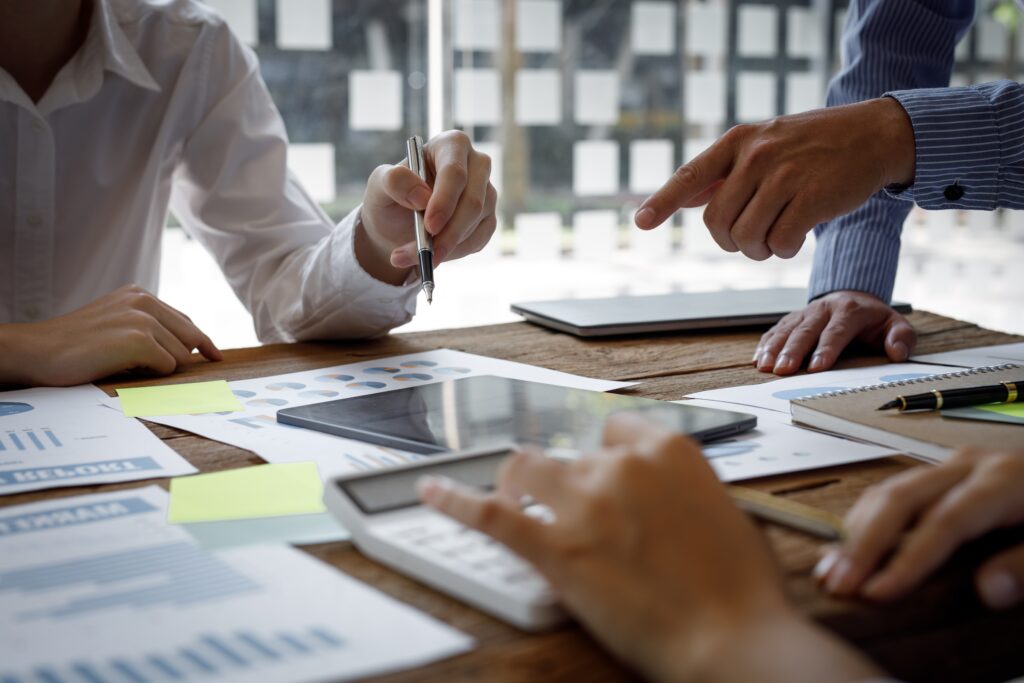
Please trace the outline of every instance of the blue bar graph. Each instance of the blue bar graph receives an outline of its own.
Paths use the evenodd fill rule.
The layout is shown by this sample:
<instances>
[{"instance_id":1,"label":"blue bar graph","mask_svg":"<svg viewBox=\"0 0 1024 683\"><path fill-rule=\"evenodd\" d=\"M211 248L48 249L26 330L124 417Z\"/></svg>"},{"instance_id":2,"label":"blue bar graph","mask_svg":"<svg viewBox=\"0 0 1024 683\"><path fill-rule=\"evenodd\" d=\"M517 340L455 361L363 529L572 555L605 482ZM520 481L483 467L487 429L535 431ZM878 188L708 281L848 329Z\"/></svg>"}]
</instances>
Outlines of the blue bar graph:
<instances>
[{"instance_id":1,"label":"blue bar graph","mask_svg":"<svg viewBox=\"0 0 1024 683\"><path fill-rule=\"evenodd\" d=\"M62 448L63 444L54 431L48 428L44 428L40 430L32 429L24 429L20 434L14 431L8 431L4 434L0 434L0 451L11 450L25 451L29 450L44 451L50 448Z\"/></svg>"},{"instance_id":2,"label":"blue bar graph","mask_svg":"<svg viewBox=\"0 0 1024 683\"><path fill-rule=\"evenodd\" d=\"M41 611L18 614L19 620L50 618L54 619L124 607L141 607L162 604L187 605L219 600L235 594L260 589L259 585L215 556L192 544L186 542L152 546L144 549L103 555L26 569L0 572L0 598L7 592L33 593L71 587L89 586L93 588L90 594L78 594L62 604ZM160 583L144 588L118 586L121 582L138 580L142 578L156 578Z\"/></svg>"},{"instance_id":3,"label":"blue bar graph","mask_svg":"<svg viewBox=\"0 0 1024 683\"><path fill-rule=\"evenodd\" d=\"M204 634L191 644L171 651L124 655L91 661L76 660L66 664L53 664L21 672L0 671L0 683L24 683L40 681L46 683L147 683L159 681L215 681L220 675L235 674L243 671L254 680L259 680L261 667L272 666L287 666L290 661L327 654L344 647L344 639L326 627L313 625L303 630L260 633L250 630L219 634L212 633Z\"/></svg>"}]
</instances>

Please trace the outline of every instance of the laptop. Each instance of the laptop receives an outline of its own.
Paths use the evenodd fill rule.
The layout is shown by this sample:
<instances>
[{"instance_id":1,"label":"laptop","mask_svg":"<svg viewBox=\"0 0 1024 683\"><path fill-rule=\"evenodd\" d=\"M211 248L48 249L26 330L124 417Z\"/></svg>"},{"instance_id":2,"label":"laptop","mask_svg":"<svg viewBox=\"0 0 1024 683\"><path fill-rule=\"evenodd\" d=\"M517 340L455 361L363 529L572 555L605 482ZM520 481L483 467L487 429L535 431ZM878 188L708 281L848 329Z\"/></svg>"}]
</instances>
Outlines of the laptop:
<instances>
[{"instance_id":1,"label":"laptop","mask_svg":"<svg viewBox=\"0 0 1024 683\"><path fill-rule=\"evenodd\" d=\"M596 299L573 299L512 304L511 310L532 323L581 337L597 337L679 331L715 329L774 324L789 313L807 305L807 291L802 288L775 288L777 289L734 290L700 293L677 293L648 296L626 296ZM910 304L895 302L891 306L901 313L912 312Z\"/></svg>"}]
</instances>

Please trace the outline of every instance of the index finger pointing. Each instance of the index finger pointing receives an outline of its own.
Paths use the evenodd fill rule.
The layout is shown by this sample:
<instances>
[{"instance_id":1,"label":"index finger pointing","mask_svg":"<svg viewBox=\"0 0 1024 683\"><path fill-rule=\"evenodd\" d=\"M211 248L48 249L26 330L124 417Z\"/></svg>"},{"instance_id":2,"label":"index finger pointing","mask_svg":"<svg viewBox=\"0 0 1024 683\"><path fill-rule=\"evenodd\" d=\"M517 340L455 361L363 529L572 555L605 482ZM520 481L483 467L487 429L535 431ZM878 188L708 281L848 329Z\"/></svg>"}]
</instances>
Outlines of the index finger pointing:
<instances>
[{"instance_id":1,"label":"index finger pointing","mask_svg":"<svg viewBox=\"0 0 1024 683\"><path fill-rule=\"evenodd\" d=\"M652 229L660 225L679 208L701 205L692 203L694 199L705 199L709 189L728 174L734 159L734 150L730 135L726 135L688 163L680 167L659 190L645 201L636 215L635 222L640 229Z\"/></svg>"}]
</instances>

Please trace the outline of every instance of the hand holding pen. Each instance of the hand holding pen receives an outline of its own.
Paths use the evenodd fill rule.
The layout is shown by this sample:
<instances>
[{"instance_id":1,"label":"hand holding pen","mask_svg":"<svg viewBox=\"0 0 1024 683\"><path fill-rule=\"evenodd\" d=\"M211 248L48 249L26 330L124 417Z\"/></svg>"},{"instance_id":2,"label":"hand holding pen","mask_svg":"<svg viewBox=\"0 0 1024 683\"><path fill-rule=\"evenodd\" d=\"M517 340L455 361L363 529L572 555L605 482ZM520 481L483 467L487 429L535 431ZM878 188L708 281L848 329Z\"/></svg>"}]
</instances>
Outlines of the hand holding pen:
<instances>
[{"instance_id":1,"label":"hand holding pen","mask_svg":"<svg viewBox=\"0 0 1024 683\"><path fill-rule=\"evenodd\" d=\"M411 270L419 267L419 251L414 236L411 212L422 212L423 229L433 238L433 266L480 251L494 234L497 223L495 213L497 194L490 182L491 161L487 156L475 150L466 135L458 130L437 135L420 148L423 152L422 177L405 162L378 167L370 177L360 214L362 229L356 232L357 256L364 269L376 279L396 285L408 284Z\"/></svg>"}]
</instances>

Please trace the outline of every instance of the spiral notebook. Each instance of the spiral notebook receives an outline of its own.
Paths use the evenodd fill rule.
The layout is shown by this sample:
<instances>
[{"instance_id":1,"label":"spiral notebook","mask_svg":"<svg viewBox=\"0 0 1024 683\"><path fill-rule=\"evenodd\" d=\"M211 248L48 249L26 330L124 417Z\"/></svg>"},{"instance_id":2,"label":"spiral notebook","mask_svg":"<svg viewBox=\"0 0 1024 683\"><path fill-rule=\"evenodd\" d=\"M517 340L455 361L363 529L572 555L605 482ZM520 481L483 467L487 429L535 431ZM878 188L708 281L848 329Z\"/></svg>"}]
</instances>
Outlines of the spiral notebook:
<instances>
[{"instance_id":1,"label":"spiral notebook","mask_svg":"<svg viewBox=\"0 0 1024 683\"><path fill-rule=\"evenodd\" d=\"M1004 447L1024 442L1024 426L991 422L976 422L942 417L939 412L899 413L895 411L877 411L879 406L900 394L924 392L1019 380L1024 376L1024 365L1008 364L999 366L980 368L916 379L828 393L791 402L791 414L794 422L843 436L873 443L895 449L910 455L937 462L945 460L957 449L963 447Z\"/></svg>"}]
</instances>

